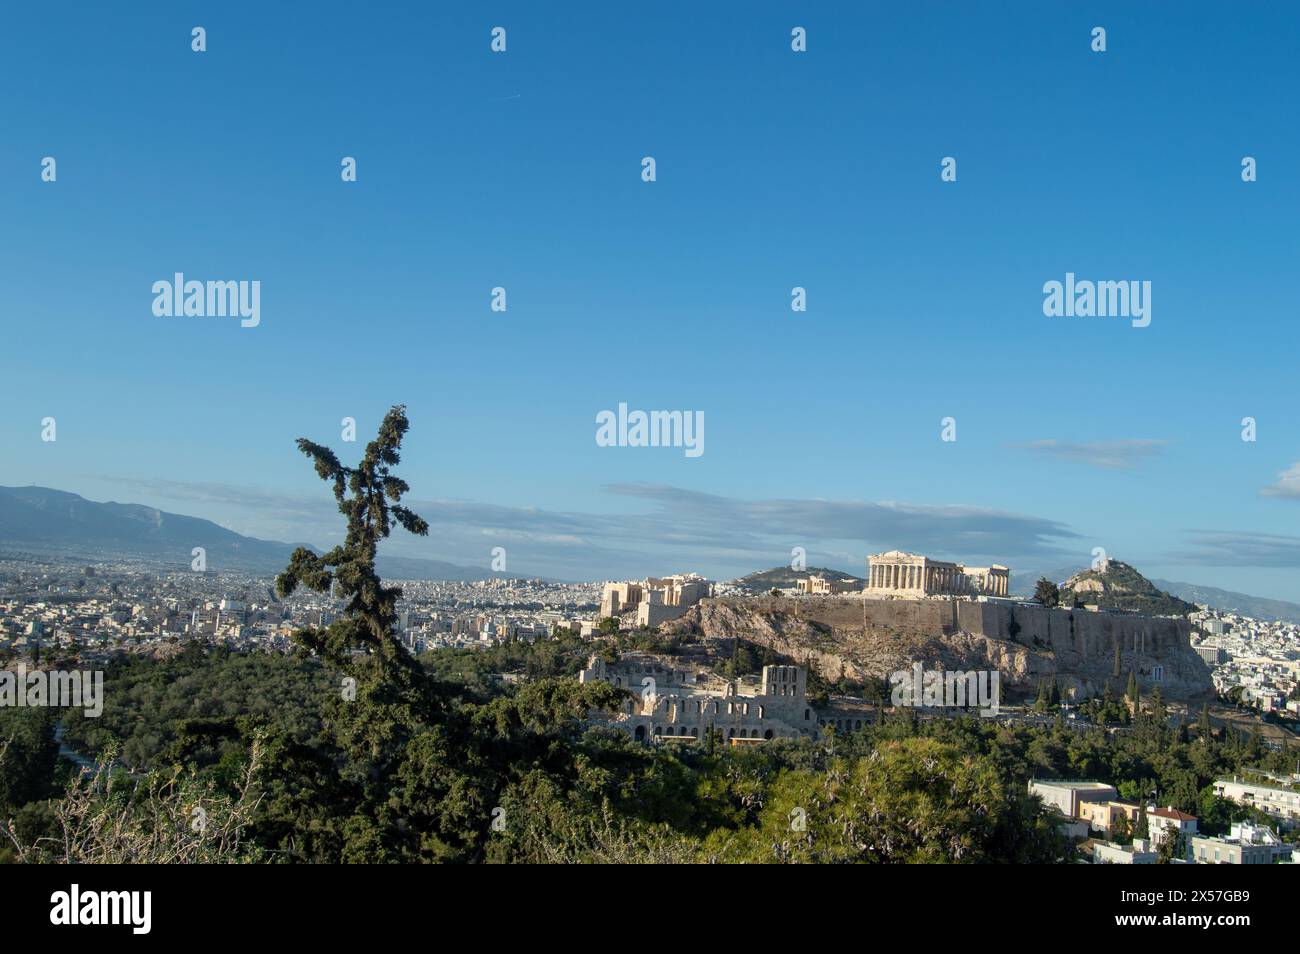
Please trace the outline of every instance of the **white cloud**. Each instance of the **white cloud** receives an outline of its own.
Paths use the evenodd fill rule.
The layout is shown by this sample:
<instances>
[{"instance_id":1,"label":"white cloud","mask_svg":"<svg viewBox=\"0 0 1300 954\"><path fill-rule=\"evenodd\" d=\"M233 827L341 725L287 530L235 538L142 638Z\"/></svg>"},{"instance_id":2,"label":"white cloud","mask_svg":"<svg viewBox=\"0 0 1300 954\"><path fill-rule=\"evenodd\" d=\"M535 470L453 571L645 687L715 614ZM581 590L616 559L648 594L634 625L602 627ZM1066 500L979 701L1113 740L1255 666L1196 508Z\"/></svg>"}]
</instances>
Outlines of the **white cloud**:
<instances>
[{"instance_id":1,"label":"white cloud","mask_svg":"<svg viewBox=\"0 0 1300 954\"><path fill-rule=\"evenodd\" d=\"M1130 469L1143 460L1160 455L1171 440L1135 439L1089 442L1073 442L1047 439L1009 445L1014 448L1038 452L1064 460L1107 469Z\"/></svg>"},{"instance_id":2,"label":"white cloud","mask_svg":"<svg viewBox=\"0 0 1300 954\"><path fill-rule=\"evenodd\" d=\"M1260 493L1265 496L1272 496L1296 499L1300 499L1300 462L1297 462L1279 473L1277 482L1261 489Z\"/></svg>"}]
</instances>

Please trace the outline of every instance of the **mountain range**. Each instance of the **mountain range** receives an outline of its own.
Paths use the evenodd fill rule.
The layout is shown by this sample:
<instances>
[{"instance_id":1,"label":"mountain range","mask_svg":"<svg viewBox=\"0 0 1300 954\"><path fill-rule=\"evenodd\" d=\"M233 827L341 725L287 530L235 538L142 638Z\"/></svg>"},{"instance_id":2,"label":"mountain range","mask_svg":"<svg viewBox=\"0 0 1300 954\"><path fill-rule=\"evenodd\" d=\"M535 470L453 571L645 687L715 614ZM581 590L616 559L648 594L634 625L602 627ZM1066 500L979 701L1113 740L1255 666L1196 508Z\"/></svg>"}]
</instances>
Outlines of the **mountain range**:
<instances>
[{"instance_id":1,"label":"mountain range","mask_svg":"<svg viewBox=\"0 0 1300 954\"><path fill-rule=\"evenodd\" d=\"M311 544L292 544L244 536L205 519L166 512L145 505L90 501L76 494L38 486L0 487L0 555L30 555L88 560L125 559L189 569L193 547L204 547L208 570L268 574L282 571L297 545L322 552ZM503 574L436 560L382 555L376 560L380 574L388 578L463 581L508 577Z\"/></svg>"},{"instance_id":2,"label":"mountain range","mask_svg":"<svg viewBox=\"0 0 1300 954\"><path fill-rule=\"evenodd\" d=\"M188 569L193 547L204 546L209 569L268 574L284 569L291 551L299 545L244 536L205 519L166 512L145 505L90 501L76 494L38 486L0 487L0 556L29 555L91 561L118 558ZM1152 579L1151 584L1179 599L1257 618L1300 622L1300 604L1189 583ZM438 560L382 555L376 563L381 574L387 578L462 581L508 577L504 574ZM784 566L749 574L740 581L748 590L765 591L775 586L793 586L796 579L811 573L837 580L855 580L850 574L826 568L813 568L797 573ZM1086 569L1078 565L1040 572L1012 574L1010 594L1030 597L1040 576L1059 583Z\"/></svg>"}]
</instances>

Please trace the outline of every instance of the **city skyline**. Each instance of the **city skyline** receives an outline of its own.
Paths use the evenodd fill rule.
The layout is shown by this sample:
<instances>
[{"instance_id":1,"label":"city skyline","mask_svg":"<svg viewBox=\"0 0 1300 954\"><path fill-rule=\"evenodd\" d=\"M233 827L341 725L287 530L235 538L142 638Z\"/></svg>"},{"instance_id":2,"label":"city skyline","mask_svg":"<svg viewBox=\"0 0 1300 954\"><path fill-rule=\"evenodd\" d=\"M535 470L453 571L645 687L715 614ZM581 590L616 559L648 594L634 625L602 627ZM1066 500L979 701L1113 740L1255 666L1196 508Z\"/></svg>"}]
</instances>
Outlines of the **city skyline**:
<instances>
[{"instance_id":1,"label":"city skyline","mask_svg":"<svg viewBox=\"0 0 1300 954\"><path fill-rule=\"evenodd\" d=\"M560 579L630 578L690 568L720 579L784 563L802 546L809 563L860 572L866 554L893 548L1027 569L1088 564L1096 546L1151 576L1300 601L1300 424L1290 412L1287 276L1295 259L1292 99L1296 10L1259 10L1249 23L1219 18L1210 4L1182 5L1178 20L1154 10L1037 8L793 12L768 3L736 12L666 5L652 16L591 6L396 13L380 33L357 33L329 3L305 20L276 10L87 9L66 21L39 7L12 12L0 42L0 76L17 94L6 108L6 312L0 485L39 485L201 517L253 537L330 546L343 530L332 501L292 442L306 436L355 458L390 404L406 403L412 424L402 466L430 538L392 541L384 552L486 567L498 545L521 573ZM699 412L707 423L704 451L598 445L598 414L622 405ZM260 322L155 315L153 285L179 272L202 281L260 281ZM1044 315L1044 285L1067 278L1150 282L1149 322ZM489 30L508 27L508 52L491 52ZM791 52L793 26L807 28L807 52ZM1095 24L1107 27L1107 51L1089 49ZM356 419L357 444L340 441L342 418ZM190 50L194 24L207 28L207 51ZM1258 181L1242 182L1242 157L1258 160ZM343 157L356 158L357 182L340 181ZM792 288L806 289L807 312L791 312ZM40 179L45 156L58 159L57 181ZM509 291L507 311L490 310L495 287ZM956 158L957 181L941 180L943 158ZM57 420L57 441L41 441L44 418ZM656 158L656 181L642 181L644 156Z\"/></svg>"}]
</instances>

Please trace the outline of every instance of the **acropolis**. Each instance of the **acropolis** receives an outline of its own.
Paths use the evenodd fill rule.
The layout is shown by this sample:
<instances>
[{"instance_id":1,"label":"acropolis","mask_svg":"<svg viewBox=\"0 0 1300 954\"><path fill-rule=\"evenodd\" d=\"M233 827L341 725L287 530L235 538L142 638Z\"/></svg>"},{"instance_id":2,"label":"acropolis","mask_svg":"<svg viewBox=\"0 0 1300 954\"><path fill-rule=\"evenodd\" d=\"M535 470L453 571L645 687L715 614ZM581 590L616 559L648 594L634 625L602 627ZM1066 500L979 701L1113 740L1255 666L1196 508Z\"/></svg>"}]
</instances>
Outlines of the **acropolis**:
<instances>
[{"instance_id":1,"label":"acropolis","mask_svg":"<svg viewBox=\"0 0 1300 954\"><path fill-rule=\"evenodd\" d=\"M918 598L930 596L1009 596L1009 567L996 564L984 567L967 567L962 564L933 560L924 556L895 550L872 555L868 559L868 576L865 595L869 597L897 597Z\"/></svg>"},{"instance_id":2,"label":"acropolis","mask_svg":"<svg viewBox=\"0 0 1300 954\"><path fill-rule=\"evenodd\" d=\"M712 595L713 583L698 574L687 573L661 578L648 578L642 581L606 582L603 586L600 615L604 617L617 617L629 611L636 611L636 625L650 627L681 616L701 599Z\"/></svg>"}]
</instances>

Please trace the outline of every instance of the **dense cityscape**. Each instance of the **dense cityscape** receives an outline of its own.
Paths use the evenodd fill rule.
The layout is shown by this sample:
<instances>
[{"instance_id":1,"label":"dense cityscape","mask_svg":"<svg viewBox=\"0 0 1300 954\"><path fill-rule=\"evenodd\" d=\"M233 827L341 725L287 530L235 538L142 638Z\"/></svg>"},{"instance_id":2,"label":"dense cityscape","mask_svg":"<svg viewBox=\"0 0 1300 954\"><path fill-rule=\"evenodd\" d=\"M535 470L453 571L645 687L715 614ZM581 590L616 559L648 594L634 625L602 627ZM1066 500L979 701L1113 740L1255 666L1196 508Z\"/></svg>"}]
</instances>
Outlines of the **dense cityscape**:
<instances>
[{"instance_id":1,"label":"dense cityscape","mask_svg":"<svg viewBox=\"0 0 1300 954\"><path fill-rule=\"evenodd\" d=\"M273 578L233 573L166 571L147 563L70 564L0 557L0 653L4 659L42 653L76 655L85 662L103 661L115 653L155 653L193 639L234 649L288 651L293 631L308 626L326 626L337 618L341 601L302 591L284 600L277 598ZM439 648L483 648L516 640L531 641L552 636L559 628L589 638L609 612L601 603L601 583L563 583L523 579L495 579L478 581L400 581L399 632L406 647L416 654ZM1194 648L1211 668L1218 695L1264 713L1300 718L1300 623L1256 619L1203 606L1191 615ZM720 596L746 592L743 581L715 583L713 591ZM786 596L800 596L808 586L784 588Z\"/></svg>"},{"instance_id":2,"label":"dense cityscape","mask_svg":"<svg viewBox=\"0 0 1300 954\"><path fill-rule=\"evenodd\" d=\"M1300 717L1300 623L1253 619L1236 613L1204 608L1190 617L1201 635L1194 647L1211 667L1216 690L1222 697L1238 699L1261 712L1288 714L1292 721Z\"/></svg>"},{"instance_id":3,"label":"dense cityscape","mask_svg":"<svg viewBox=\"0 0 1300 954\"><path fill-rule=\"evenodd\" d=\"M273 579L227 573L174 571L164 572L144 564L117 563L66 566L0 559L0 652L16 655L73 653L85 662L106 660L113 652L155 653L191 640L237 649L287 651L293 631L308 626L327 626L338 617L341 601L303 591L283 600L276 598ZM600 584L568 584L529 580L401 581L404 597L399 607L399 631L404 644L415 654L437 648L483 647L518 639L529 641L551 635L557 627L590 634L599 602Z\"/></svg>"}]
</instances>

